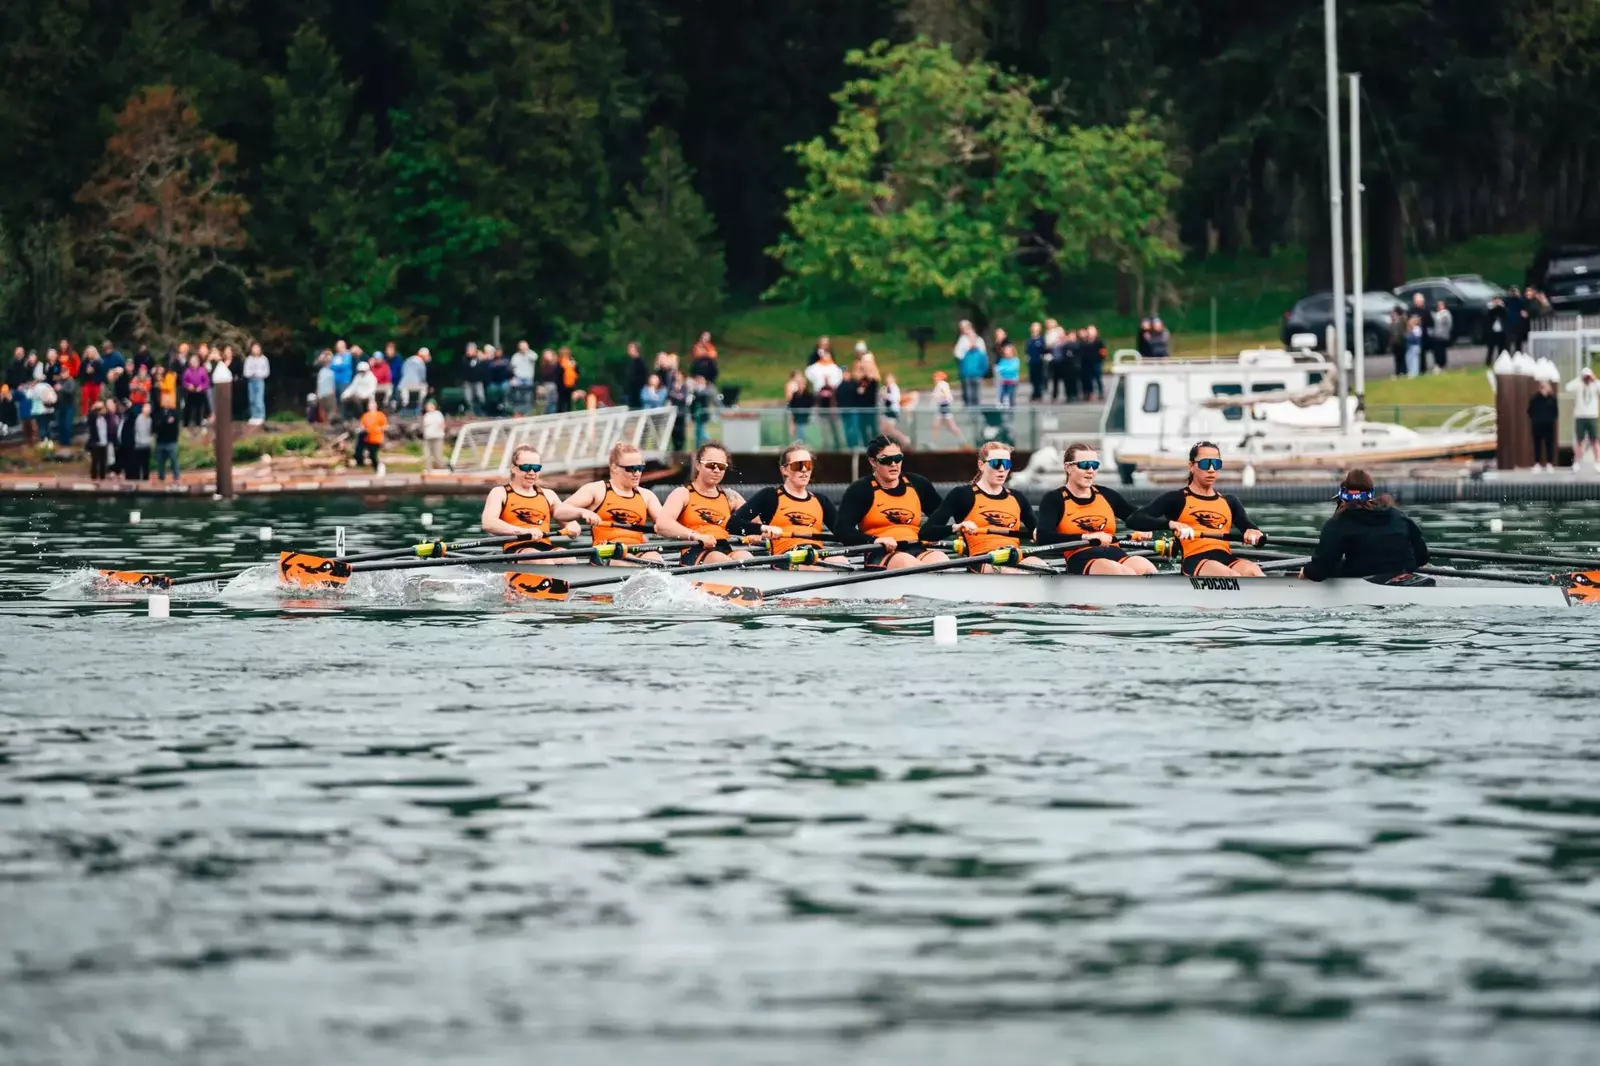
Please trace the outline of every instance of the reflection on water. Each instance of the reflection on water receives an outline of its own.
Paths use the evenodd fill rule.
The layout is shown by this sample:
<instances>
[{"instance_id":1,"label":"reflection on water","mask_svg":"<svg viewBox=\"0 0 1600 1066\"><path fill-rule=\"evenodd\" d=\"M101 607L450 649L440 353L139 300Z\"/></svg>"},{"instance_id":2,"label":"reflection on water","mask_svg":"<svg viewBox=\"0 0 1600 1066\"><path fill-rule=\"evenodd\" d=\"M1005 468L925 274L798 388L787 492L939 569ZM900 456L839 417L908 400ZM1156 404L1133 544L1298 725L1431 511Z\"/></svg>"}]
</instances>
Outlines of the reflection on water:
<instances>
[{"instance_id":1,"label":"reflection on water","mask_svg":"<svg viewBox=\"0 0 1600 1066\"><path fill-rule=\"evenodd\" d=\"M259 560L261 523L298 545L329 546L332 523L351 527L351 551L403 542L425 508L459 534L470 510L444 502L368 513L353 501L293 501L294 511L150 509L136 528L84 509L0 517L0 1046L10 1062L680 1062L1507 1063L1590 1063L1600 1008L1600 739L1594 699L1600 628L1573 612L1201 614L963 610L956 647L933 647L927 615L910 608L684 615L674 600L603 606L409 600L403 580L342 600L237 587L176 600L171 622L149 622L137 597L108 602L67 583L40 597L62 571L111 562L205 571ZM1567 508L1505 515L1527 540L1575 550L1592 540ZM1276 509L1273 528L1305 533L1317 511ZM1450 512L1450 521L1477 528L1483 513Z\"/></svg>"}]
</instances>

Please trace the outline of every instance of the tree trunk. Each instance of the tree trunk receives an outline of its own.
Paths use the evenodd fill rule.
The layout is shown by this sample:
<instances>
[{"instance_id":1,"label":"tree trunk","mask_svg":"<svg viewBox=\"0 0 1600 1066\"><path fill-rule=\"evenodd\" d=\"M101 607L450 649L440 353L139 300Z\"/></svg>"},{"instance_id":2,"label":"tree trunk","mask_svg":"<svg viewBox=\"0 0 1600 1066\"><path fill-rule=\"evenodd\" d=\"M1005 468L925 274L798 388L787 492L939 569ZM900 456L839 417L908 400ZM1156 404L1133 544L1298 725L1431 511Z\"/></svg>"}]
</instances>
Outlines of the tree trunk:
<instances>
[{"instance_id":1,"label":"tree trunk","mask_svg":"<svg viewBox=\"0 0 1600 1066\"><path fill-rule=\"evenodd\" d=\"M1366 263L1365 278L1368 289L1389 289L1402 284L1406 279L1404 232L1399 190L1394 178L1386 170L1376 174L1368 181L1364 201L1366 209L1367 239L1365 243Z\"/></svg>"},{"instance_id":2,"label":"tree trunk","mask_svg":"<svg viewBox=\"0 0 1600 1066\"><path fill-rule=\"evenodd\" d=\"M1305 180L1306 195L1301 199L1307 258L1306 285L1308 293L1329 292L1332 288L1331 243L1328 197L1328 191L1325 178L1313 177Z\"/></svg>"},{"instance_id":3,"label":"tree trunk","mask_svg":"<svg viewBox=\"0 0 1600 1066\"><path fill-rule=\"evenodd\" d=\"M1258 256L1267 257L1280 239L1275 198L1275 189L1269 175L1270 156L1266 139L1258 137L1253 143L1249 162L1248 181L1248 227L1251 247Z\"/></svg>"}]
</instances>

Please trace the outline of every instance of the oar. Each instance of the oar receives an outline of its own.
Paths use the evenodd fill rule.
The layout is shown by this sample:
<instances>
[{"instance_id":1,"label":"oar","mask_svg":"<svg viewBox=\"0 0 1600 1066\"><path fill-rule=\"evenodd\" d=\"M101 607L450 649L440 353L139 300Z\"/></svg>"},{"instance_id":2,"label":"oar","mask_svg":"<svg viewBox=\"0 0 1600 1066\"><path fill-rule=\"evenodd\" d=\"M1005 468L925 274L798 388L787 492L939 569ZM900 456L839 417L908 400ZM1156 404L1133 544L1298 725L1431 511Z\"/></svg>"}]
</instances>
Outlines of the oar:
<instances>
[{"instance_id":1,"label":"oar","mask_svg":"<svg viewBox=\"0 0 1600 1066\"><path fill-rule=\"evenodd\" d=\"M869 570L813 582L765 591L749 587L720 585L696 582L696 587L709 594L745 606L758 606L767 599L796 595L833 587L968 567L984 563L1000 566L1015 565L1026 555L1069 550L1089 545L1085 540L1060 544L1022 548L1005 547L986 553L896 569Z\"/></svg>"},{"instance_id":2,"label":"oar","mask_svg":"<svg viewBox=\"0 0 1600 1066\"><path fill-rule=\"evenodd\" d=\"M621 583L636 576L637 570L619 572L596 578L573 581L536 574L507 574L508 589L531 598L564 601L573 591ZM781 560L796 566L815 565L825 556L817 548L806 546L783 553L754 556L748 559L666 569L655 571L674 577L687 575L765 566ZM864 554L876 548L876 544L826 552L831 556Z\"/></svg>"},{"instance_id":3,"label":"oar","mask_svg":"<svg viewBox=\"0 0 1600 1066\"><path fill-rule=\"evenodd\" d=\"M655 550L687 547L698 542L672 541L630 545L611 542L554 551L460 557L405 559L352 564L342 560L295 552L280 552L278 564L280 578L285 582L309 588L342 587L353 573L416 569L443 566L497 565L510 568L522 564L537 564L553 560L587 557L597 560L620 559L626 556Z\"/></svg>"},{"instance_id":4,"label":"oar","mask_svg":"<svg viewBox=\"0 0 1600 1066\"><path fill-rule=\"evenodd\" d=\"M1433 576L1535 585L1566 585L1571 583L1571 578L1575 575L1565 574L1523 574L1500 571L1467 570L1445 567L1423 566L1412 572Z\"/></svg>"},{"instance_id":5,"label":"oar","mask_svg":"<svg viewBox=\"0 0 1600 1066\"><path fill-rule=\"evenodd\" d=\"M1587 558L1561 555L1543 555L1460 548L1428 544L1429 556L1541 566L1578 566L1594 568L1600 567L1600 556ZM1319 542L1313 538L1269 536L1266 541L1292 547L1316 548Z\"/></svg>"}]
</instances>

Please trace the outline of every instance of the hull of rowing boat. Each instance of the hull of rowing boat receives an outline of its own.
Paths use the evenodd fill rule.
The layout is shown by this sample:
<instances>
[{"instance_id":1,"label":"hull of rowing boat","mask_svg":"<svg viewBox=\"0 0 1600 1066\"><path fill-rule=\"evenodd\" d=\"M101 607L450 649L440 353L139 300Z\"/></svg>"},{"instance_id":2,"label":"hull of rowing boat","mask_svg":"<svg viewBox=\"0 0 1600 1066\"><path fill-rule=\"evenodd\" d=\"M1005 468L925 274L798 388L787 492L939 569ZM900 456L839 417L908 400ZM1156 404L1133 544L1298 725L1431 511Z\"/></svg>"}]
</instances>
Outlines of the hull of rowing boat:
<instances>
[{"instance_id":1,"label":"hull of rowing boat","mask_svg":"<svg viewBox=\"0 0 1600 1066\"><path fill-rule=\"evenodd\" d=\"M1317 583L1281 576L1254 579L1192 578L1171 574L1135 577L1048 575L980 575L960 571L890 577L794 594L796 598L874 601L922 599L961 603L1103 607L1137 607L1195 609L1326 609L1412 605L1449 609L1508 607L1564 607L1568 601L1559 587L1442 579L1433 587L1381 585L1358 579L1340 579ZM673 578L686 583L692 579L718 586L742 586L766 593L826 578L827 574L748 569ZM614 569L585 566L551 566L527 570L576 582L597 573L616 574ZM596 592L614 593L623 586L605 585Z\"/></svg>"}]
</instances>

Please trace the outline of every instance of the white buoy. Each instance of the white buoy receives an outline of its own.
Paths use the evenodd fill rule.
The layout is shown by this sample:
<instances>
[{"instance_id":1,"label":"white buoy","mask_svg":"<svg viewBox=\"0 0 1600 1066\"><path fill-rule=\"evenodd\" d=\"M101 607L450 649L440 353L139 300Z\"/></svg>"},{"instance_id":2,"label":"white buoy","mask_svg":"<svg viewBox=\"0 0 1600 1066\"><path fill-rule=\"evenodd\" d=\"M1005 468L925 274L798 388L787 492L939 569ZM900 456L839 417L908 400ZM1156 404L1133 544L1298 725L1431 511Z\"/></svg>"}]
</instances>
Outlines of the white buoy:
<instances>
[{"instance_id":1,"label":"white buoy","mask_svg":"<svg viewBox=\"0 0 1600 1066\"><path fill-rule=\"evenodd\" d=\"M1504 526L1503 520L1499 518L1493 518L1489 520L1489 531L1492 533L1499 533L1503 532Z\"/></svg>"},{"instance_id":2,"label":"white buoy","mask_svg":"<svg viewBox=\"0 0 1600 1066\"><path fill-rule=\"evenodd\" d=\"M170 617L170 599L166 594L155 593L148 596L148 616L152 619L166 619Z\"/></svg>"},{"instance_id":3,"label":"white buoy","mask_svg":"<svg viewBox=\"0 0 1600 1066\"><path fill-rule=\"evenodd\" d=\"M379 477L386 476L386 464L381 461L379 461L376 466L375 471L375 475Z\"/></svg>"},{"instance_id":4,"label":"white buoy","mask_svg":"<svg viewBox=\"0 0 1600 1066\"><path fill-rule=\"evenodd\" d=\"M949 615L940 615L933 618L933 636L935 645L953 645L957 643L957 620L955 616Z\"/></svg>"},{"instance_id":5,"label":"white buoy","mask_svg":"<svg viewBox=\"0 0 1600 1066\"><path fill-rule=\"evenodd\" d=\"M346 529L342 526L336 527L335 542L335 554L336 558L343 558L345 553Z\"/></svg>"},{"instance_id":6,"label":"white buoy","mask_svg":"<svg viewBox=\"0 0 1600 1066\"><path fill-rule=\"evenodd\" d=\"M420 523L423 528L428 528L432 526L433 522L433 516L431 512L423 512L420 517Z\"/></svg>"},{"instance_id":7,"label":"white buoy","mask_svg":"<svg viewBox=\"0 0 1600 1066\"><path fill-rule=\"evenodd\" d=\"M258 536L261 541L270 541L273 537L273 531L271 526L261 526L258 531Z\"/></svg>"},{"instance_id":8,"label":"white buoy","mask_svg":"<svg viewBox=\"0 0 1600 1066\"><path fill-rule=\"evenodd\" d=\"M142 517L141 512L138 510L131 510L128 519L129 524L140 524Z\"/></svg>"},{"instance_id":9,"label":"white buoy","mask_svg":"<svg viewBox=\"0 0 1600 1066\"><path fill-rule=\"evenodd\" d=\"M1242 478L1242 486L1246 488L1254 487L1257 481L1257 475L1256 470L1253 464L1248 463L1243 467Z\"/></svg>"}]
</instances>

